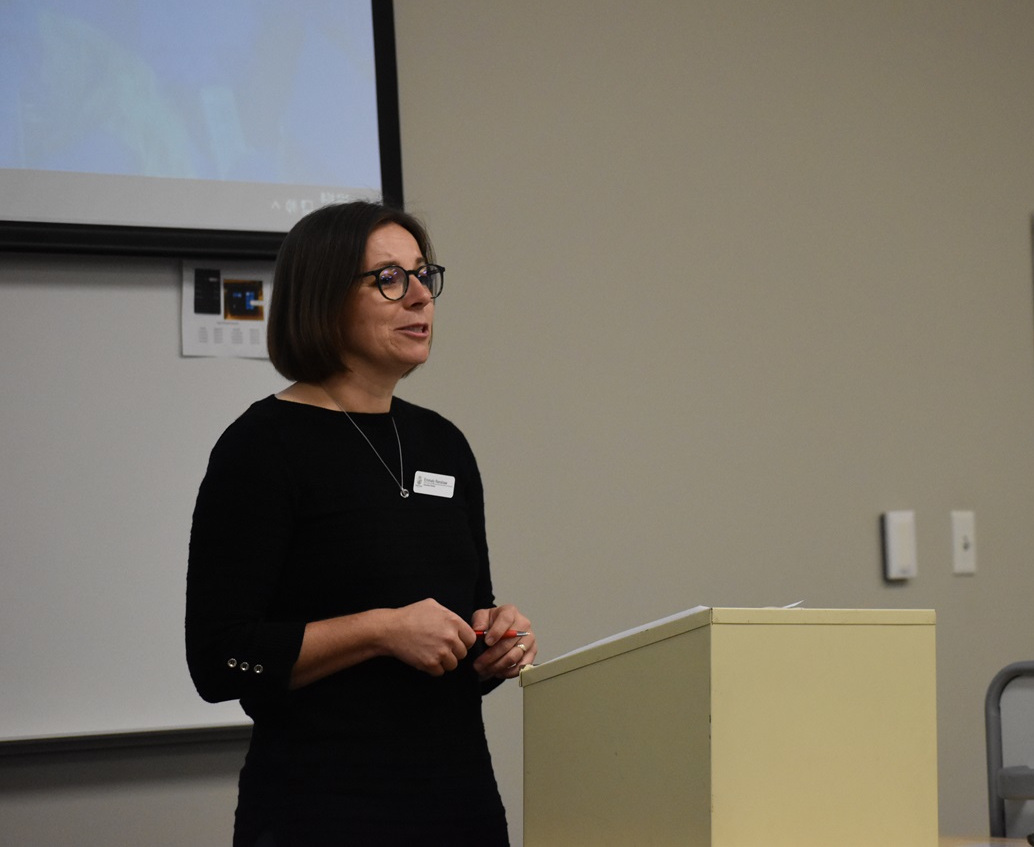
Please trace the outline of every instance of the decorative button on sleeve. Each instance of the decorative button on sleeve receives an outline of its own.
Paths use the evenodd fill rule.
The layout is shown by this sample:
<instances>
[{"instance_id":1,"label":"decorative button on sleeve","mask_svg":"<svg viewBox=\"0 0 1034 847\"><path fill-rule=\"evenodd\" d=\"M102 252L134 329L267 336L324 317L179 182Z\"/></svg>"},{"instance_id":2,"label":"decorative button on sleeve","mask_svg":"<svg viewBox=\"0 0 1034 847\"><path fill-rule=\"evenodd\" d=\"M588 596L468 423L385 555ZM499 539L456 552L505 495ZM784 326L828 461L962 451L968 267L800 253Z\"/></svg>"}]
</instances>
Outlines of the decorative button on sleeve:
<instances>
[{"instance_id":1,"label":"decorative button on sleeve","mask_svg":"<svg viewBox=\"0 0 1034 847\"><path fill-rule=\"evenodd\" d=\"M248 661L239 661L235 658L229 658L226 664L229 669L238 669L243 672L246 672L250 670L257 674L261 674L264 670L264 665L256 663L252 666Z\"/></svg>"}]
</instances>

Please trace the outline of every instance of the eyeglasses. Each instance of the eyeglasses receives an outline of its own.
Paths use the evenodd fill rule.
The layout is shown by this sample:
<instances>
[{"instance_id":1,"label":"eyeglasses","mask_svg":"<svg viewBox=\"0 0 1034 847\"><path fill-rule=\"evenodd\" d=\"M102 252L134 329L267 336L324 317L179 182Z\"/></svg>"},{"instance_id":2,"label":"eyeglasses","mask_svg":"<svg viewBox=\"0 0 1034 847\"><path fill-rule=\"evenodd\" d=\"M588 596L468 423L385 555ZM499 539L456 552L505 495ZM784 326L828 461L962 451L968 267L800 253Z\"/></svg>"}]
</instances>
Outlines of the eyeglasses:
<instances>
[{"instance_id":1,"label":"eyeglasses","mask_svg":"<svg viewBox=\"0 0 1034 847\"><path fill-rule=\"evenodd\" d=\"M376 284L382 295L388 300L395 301L403 299L408 291L410 275L426 287L432 299L436 299L441 293L443 289L445 267L434 264L425 264L413 270L407 270L397 265L391 265L375 270L360 274L359 278L370 276L375 277Z\"/></svg>"}]
</instances>

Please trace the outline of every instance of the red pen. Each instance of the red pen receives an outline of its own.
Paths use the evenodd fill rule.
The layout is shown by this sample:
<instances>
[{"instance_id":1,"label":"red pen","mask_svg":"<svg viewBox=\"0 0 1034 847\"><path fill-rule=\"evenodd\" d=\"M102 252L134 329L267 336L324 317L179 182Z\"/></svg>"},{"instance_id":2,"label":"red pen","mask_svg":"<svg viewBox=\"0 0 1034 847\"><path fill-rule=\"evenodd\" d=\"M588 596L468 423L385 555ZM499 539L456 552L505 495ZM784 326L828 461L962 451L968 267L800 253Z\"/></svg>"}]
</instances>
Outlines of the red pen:
<instances>
[{"instance_id":1,"label":"red pen","mask_svg":"<svg viewBox=\"0 0 1034 847\"><path fill-rule=\"evenodd\" d=\"M503 638L509 638L529 636L531 633L528 631L518 631L513 629L505 631L502 635ZM478 629L474 631L475 635L481 637L485 635L487 630Z\"/></svg>"}]
</instances>

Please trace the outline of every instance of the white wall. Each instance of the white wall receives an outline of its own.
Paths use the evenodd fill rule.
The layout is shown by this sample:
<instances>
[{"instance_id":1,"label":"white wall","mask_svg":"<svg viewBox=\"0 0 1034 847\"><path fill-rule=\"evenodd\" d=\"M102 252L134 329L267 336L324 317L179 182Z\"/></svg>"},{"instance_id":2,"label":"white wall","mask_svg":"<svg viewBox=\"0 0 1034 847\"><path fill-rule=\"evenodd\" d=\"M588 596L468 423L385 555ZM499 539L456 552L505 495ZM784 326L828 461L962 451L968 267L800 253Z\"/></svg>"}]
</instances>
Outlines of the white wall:
<instances>
[{"instance_id":1,"label":"white wall","mask_svg":"<svg viewBox=\"0 0 1034 847\"><path fill-rule=\"evenodd\" d=\"M998 667L1029 655L1034 542L1034 348L1030 223L1034 194L1033 5L1021 2L886 0L879 2L693 0L689 2L396 0L405 189L410 207L427 218L447 276L431 363L405 383L402 394L446 413L467 432L479 456L487 489L490 539L499 595L519 602L532 618L546 658L600 636L695 604L935 608L938 614L939 751L942 831L986 833L982 697ZM115 784L74 756L55 765L0 761L0 826L23 844L73 843L58 833L79 817L110 833L128 811L172 845L224 840L232 805L234 751L206 782L158 750L130 783ZM489 728L517 844L521 838L521 721L519 689L511 687L489 698ZM918 512L919 578L890 587L880 577L878 515L902 507ZM977 513L978 574L951 575L949 511L962 508ZM162 809L183 791L191 820L180 832ZM13 272L0 256L0 297ZM153 292L176 283L171 265ZM22 397L42 390L26 374ZM36 774L25 789L15 765Z\"/></svg>"}]
</instances>

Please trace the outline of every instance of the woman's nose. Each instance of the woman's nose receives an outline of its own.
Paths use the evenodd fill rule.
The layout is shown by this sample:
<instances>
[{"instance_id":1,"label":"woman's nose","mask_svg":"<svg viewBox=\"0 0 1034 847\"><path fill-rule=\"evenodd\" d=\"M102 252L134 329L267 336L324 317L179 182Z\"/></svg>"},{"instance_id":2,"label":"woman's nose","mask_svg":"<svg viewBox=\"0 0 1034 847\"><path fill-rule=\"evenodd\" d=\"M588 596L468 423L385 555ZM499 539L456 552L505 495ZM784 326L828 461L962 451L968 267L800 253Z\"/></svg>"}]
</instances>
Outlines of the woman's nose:
<instances>
[{"instance_id":1,"label":"woman's nose","mask_svg":"<svg viewBox=\"0 0 1034 847\"><path fill-rule=\"evenodd\" d=\"M432 301L431 293L425 284L415 277L410 279L405 299L407 305L426 305Z\"/></svg>"}]
</instances>

